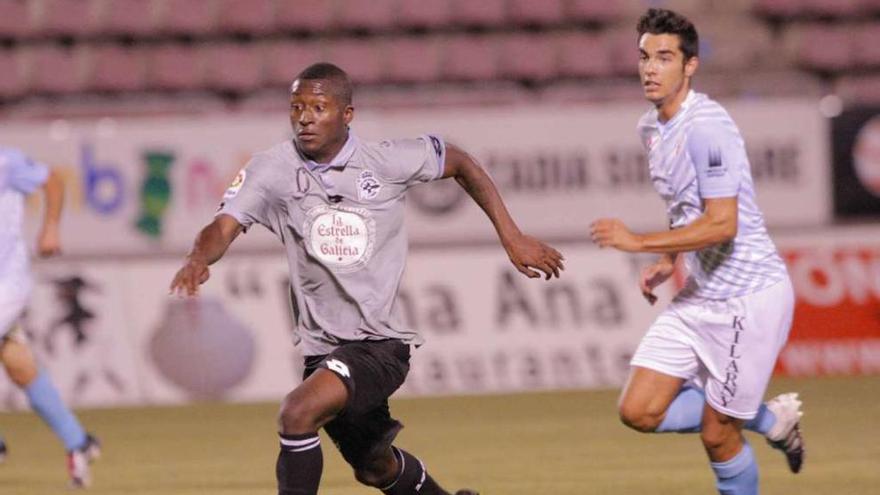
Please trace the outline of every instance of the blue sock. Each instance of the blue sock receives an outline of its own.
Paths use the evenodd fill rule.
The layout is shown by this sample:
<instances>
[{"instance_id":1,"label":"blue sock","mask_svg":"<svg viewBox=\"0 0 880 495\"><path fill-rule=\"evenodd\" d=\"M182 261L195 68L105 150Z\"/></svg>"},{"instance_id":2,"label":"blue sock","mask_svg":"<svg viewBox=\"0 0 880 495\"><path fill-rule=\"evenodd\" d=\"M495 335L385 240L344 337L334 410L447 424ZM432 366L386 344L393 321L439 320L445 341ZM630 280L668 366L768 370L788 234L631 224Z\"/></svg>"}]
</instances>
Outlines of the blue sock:
<instances>
[{"instance_id":1,"label":"blue sock","mask_svg":"<svg viewBox=\"0 0 880 495\"><path fill-rule=\"evenodd\" d=\"M681 389L679 393L670 404L666 412L664 419L655 431L658 432L671 432L688 433L699 432L701 428L701 422L705 401L705 396L703 391L695 387L686 386Z\"/></svg>"},{"instance_id":2,"label":"blue sock","mask_svg":"<svg viewBox=\"0 0 880 495\"><path fill-rule=\"evenodd\" d=\"M705 399L705 392L698 387L684 386L670 405L663 420L655 432L669 432L692 433L701 431L701 421ZM756 416L744 424L745 429L765 435L776 422L776 416L762 403Z\"/></svg>"},{"instance_id":3,"label":"blue sock","mask_svg":"<svg viewBox=\"0 0 880 495\"><path fill-rule=\"evenodd\" d=\"M716 476L716 486L720 495L758 495L758 468L754 458L752 450L749 444L743 439L743 448L736 456L726 462L712 462L711 466Z\"/></svg>"},{"instance_id":4,"label":"blue sock","mask_svg":"<svg viewBox=\"0 0 880 495\"><path fill-rule=\"evenodd\" d=\"M70 451L84 446L86 442L86 433L77 419L62 401L57 390L46 372L41 369L36 377L24 390L32 408L55 433L60 438L66 450Z\"/></svg>"},{"instance_id":5,"label":"blue sock","mask_svg":"<svg viewBox=\"0 0 880 495\"><path fill-rule=\"evenodd\" d=\"M764 435L772 428L776 421L775 414L766 407L766 405L762 403L756 416L744 424L744 428Z\"/></svg>"}]
</instances>

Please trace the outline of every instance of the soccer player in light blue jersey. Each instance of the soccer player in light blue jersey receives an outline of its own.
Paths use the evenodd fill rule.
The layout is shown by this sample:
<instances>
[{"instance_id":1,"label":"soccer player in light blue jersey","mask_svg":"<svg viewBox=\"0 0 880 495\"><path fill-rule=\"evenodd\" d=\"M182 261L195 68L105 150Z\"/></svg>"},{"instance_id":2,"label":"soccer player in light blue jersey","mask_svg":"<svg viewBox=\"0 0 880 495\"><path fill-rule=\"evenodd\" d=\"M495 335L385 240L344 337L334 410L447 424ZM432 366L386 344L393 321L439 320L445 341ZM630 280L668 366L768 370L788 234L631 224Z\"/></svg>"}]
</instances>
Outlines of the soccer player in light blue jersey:
<instances>
[{"instance_id":1,"label":"soccer player in light blue jersey","mask_svg":"<svg viewBox=\"0 0 880 495\"><path fill-rule=\"evenodd\" d=\"M805 455L799 425L801 403L795 394L784 394L762 403L778 354L788 338L795 298L787 270L765 228L763 216L758 207L744 142L733 120L718 103L691 89L691 80L699 66L697 30L688 19L667 9L649 9L638 23L639 72L645 96L655 106L639 120L638 131L646 149L652 184L666 203L671 230L644 234L632 233L619 219L599 219L590 226L594 243L628 252L660 253L660 259L643 270L639 286L651 305L657 300L652 290L672 276L676 259L681 253L690 274L684 287L646 333L632 359L630 375L619 402L619 413L625 425L642 432L699 432L722 495L753 495L758 493L758 468L751 448L741 431L747 429L763 434L773 447L784 451L791 471L799 472Z\"/></svg>"},{"instance_id":2,"label":"soccer player in light blue jersey","mask_svg":"<svg viewBox=\"0 0 880 495\"><path fill-rule=\"evenodd\" d=\"M18 150L0 147L0 216L3 220L0 224L0 359L10 379L24 391L31 407L61 440L67 452L67 464L71 488L82 488L90 483L89 463L100 454L100 446L96 439L85 432L77 419L62 401L48 374L37 365L18 321L25 308L32 285L27 249L22 234L25 196L42 187L45 200L45 213L37 244L38 254L43 257L53 256L60 252L59 224L63 200L63 184L59 176L44 165L33 161ZM6 455L6 446L0 438L0 461Z\"/></svg>"}]
</instances>

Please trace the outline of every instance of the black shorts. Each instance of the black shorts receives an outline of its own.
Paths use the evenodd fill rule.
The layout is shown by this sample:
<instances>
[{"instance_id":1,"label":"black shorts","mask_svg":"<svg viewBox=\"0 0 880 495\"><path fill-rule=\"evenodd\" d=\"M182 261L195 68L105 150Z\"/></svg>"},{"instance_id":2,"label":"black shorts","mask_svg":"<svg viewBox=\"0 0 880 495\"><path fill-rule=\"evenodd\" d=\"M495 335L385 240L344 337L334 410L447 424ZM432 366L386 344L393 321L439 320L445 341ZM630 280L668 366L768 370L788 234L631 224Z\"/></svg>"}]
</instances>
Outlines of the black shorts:
<instances>
[{"instance_id":1,"label":"black shorts","mask_svg":"<svg viewBox=\"0 0 880 495\"><path fill-rule=\"evenodd\" d=\"M331 370L342 379L349 392L348 401L343 411L323 427L335 443L344 458L352 467L357 468L386 450L392 443L403 425L390 416L388 397L402 385L409 370L410 347L398 340L351 342L343 344L328 355L306 357L303 379L307 378L319 367Z\"/></svg>"}]
</instances>

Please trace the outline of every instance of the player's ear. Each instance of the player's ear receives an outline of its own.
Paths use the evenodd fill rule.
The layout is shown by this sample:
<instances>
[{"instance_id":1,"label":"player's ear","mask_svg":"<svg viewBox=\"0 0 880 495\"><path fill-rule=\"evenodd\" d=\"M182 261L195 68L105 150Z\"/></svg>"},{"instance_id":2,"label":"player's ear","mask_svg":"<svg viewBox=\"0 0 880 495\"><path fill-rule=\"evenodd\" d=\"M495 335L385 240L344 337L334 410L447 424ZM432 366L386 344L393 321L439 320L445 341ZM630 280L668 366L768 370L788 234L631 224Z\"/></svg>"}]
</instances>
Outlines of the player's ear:
<instances>
[{"instance_id":1,"label":"player's ear","mask_svg":"<svg viewBox=\"0 0 880 495\"><path fill-rule=\"evenodd\" d=\"M354 113L354 107L351 105L349 105L344 109L343 114L344 124L349 125L353 119Z\"/></svg>"},{"instance_id":2,"label":"player's ear","mask_svg":"<svg viewBox=\"0 0 880 495\"><path fill-rule=\"evenodd\" d=\"M684 69L686 77L693 77L698 67L699 63L699 59L697 56L693 56L685 62Z\"/></svg>"}]
</instances>

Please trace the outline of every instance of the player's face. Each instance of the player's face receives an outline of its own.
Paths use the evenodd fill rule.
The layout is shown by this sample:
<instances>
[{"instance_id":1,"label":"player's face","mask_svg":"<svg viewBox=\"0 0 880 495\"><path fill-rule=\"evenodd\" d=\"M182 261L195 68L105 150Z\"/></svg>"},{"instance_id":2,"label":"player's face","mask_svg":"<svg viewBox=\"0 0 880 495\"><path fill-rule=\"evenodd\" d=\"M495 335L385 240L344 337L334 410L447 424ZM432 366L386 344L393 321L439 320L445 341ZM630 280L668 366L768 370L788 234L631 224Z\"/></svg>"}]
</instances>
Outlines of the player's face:
<instances>
[{"instance_id":1,"label":"player's face","mask_svg":"<svg viewBox=\"0 0 880 495\"><path fill-rule=\"evenodd\" d=\"M641 81L646 99L659 106L668 100L672 99L689 89L689 79L697 68L697 58L693 57L686 62L683 53L680 48L680 40L677 34L656 34L646 33L639 39L639 72Z\"/></svg>"},{"instance_id":2,"label":"player's face","mask_svg":"<svg viewBox=\"0 0 880 495\"><path fill-rule=\"evenodd\" d=\"M330 86L331 82L324 80L298 80L293 83L290 102L290 119L294 134L294 140L299 150L311 159L321 163L327 163L336 155L345 143L348 135L348 126L353 116L353 107L341 104Z\"/></svg>"}]
</instances>

